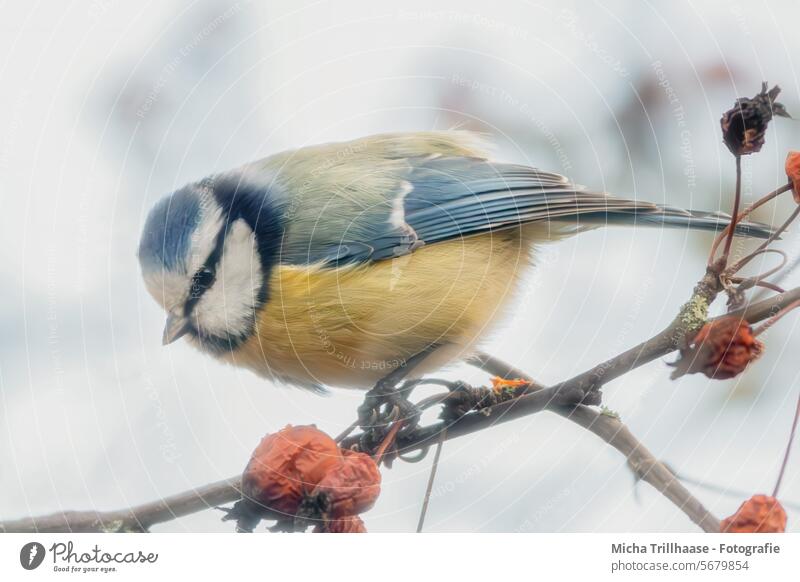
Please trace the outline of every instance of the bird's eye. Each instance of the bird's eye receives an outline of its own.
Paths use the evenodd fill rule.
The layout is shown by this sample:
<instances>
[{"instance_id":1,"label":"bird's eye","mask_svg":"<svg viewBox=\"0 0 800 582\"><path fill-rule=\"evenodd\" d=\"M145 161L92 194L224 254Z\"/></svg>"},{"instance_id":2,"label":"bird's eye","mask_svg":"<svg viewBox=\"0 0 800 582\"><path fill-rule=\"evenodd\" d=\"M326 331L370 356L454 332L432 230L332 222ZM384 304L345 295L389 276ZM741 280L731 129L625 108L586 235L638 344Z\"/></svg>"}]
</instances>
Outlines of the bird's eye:
<instances>
[{"instance_id":1,"label":"bird's eye","mask_svg":"<svg viewBox=\"0 0 800 582\"><path fill-rule=\"evenodd\" d=\"M215 277L214 271L206 267L203 267L193 276L193 287L204 290L208 288L213 284Z\"/></svg>"}]
</instances>

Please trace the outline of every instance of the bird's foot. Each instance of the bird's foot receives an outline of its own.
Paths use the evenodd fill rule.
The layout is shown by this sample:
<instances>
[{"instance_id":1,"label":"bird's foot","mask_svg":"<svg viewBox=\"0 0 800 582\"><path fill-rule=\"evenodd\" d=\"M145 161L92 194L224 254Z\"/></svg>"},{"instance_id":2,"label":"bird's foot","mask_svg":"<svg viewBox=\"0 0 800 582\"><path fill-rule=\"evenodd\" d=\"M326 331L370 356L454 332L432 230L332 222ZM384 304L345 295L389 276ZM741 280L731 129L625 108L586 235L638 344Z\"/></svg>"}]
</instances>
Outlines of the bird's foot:
<instances>
[{"instance_id":1,"label":"bird's foot","mask_svg":"<svg viewBox=\"0 0 800 582\"><path fill-rule=\"evenodd\" d=\"M358 408L358 422L360 427L364 432L378 437L387 431L390 425L402 420L400 435L410 434L418 425L421 415L421 410L407 398L416 383L407 383L398 388L388 382L380 381L371 390L366 393L364 401Z\"/></svg>"}]
</instances>

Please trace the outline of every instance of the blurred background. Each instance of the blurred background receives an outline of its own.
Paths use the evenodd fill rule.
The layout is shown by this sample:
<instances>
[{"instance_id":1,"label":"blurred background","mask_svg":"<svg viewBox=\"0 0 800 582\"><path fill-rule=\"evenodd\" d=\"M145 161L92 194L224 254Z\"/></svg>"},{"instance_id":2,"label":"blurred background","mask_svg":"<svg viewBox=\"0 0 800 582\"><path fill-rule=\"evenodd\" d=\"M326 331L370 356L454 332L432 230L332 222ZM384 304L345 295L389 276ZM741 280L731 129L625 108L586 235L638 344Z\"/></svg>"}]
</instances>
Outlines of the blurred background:
<instances>
[{"instance_id":1,"label":"blurred background","mask_svg":"<svg viewBox=\"0 0 800 582\"><path fill-rule=\"evenodd\" d=\"M3 5L0 40L0 267L4 300L0 305L0 520L67 509L113 509L151 500L240 473L261 436L289 424L313 423L334 435L351 422L362 395L339 389L329 398L275 385L244 371L224 366L182 344L161 348L162 312L142 288L135 252L144 217L156 199L189 181L288 148L388 131L466 128L487 132L497 144L497 156L566 174L578 182L626 196L700 209L731 211L734 161L720 140L719 117L740 96L754 96L763 80L781 85L787 110L800 115L798 71L800 4L792 0L740 2L415 1L125 2L110 0L37 4L11 0ZM670 321L704 269L711 238L708 234L658 229L608 229L544 247L513 312L484 347L547 383L570 377L654 334ZM696 531L687 518L646 484L636 484L620 455L595 436L545 412L446 444L426 524L427 531ZM666 361L654 362L606 386L605 401L653 452L681 474L716 487L688 486L719 517L731 514L750 493L771 492L784 450L798 392L798 317L789 316L767 334L767 354L744 375L726 383L693 376L670 382ZM430 466L428 461L385 471L382 497L365 518L370 531L414 531ZM800 149L797 121L774 121L761 154L744 159L744 199L748 203L786 181L782 165L788 149ZM800 450L791 461L782 488L791 530L800 531ZM215 510L156 526L155 531L232 531ZM755 216L765 222L781 223L793 204L788 196ZM465 367L448 370L445 376L485 384L487 376ZM793 259L797 254L798 233L789 233L781 244Z\"/></svg>"}]
</instances>

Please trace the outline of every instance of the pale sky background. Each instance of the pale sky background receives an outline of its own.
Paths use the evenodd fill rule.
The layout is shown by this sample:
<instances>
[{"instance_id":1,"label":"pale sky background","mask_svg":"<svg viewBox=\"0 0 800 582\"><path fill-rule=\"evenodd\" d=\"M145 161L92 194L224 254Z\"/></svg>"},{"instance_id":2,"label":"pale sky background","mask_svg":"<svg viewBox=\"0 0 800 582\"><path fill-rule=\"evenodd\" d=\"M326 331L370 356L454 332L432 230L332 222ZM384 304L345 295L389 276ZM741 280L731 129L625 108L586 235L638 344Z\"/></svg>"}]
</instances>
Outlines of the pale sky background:
<instances>
[{"instance_id":1,"label":"pale sky background","mask_svg":"<svg viewBox=\"0 0 800 582\"><path fill-rule=\"evenodd\" d=\"M333 435L351 422L362 395L338 389L329 399L276 386L247 372L224 366L182 344L160 347L163 314L142 287L135 252L144 215L158 198L186 182L286 148L386 131L465 127L486 131L498 142L497 156L564 173L579 182L623 195L700 209L730 209L734 162L719 138L719 116L739 96L755 94L762 80L780 84L788 111L800 115L798 71L800 5L796 2L566 2L562 1L258 2L17 2L4 2L0 22L0 273L5 283L0 320L0 520L67 509L113 509L154 499L240 473L261 436L289 424L316 424ZM644 339L668 323L702 272L711 236L675 230L604 229L544 248L510 319L487 341L486 349L549 383L567 378ZM551 414L540 414L446 444L427 522L428 531L695 531L686 517L646 484L637 486L619 454L594 436ZM681 473L726 488L752 493L771 492L785 445L798 392L798 317L787 317L768 334L766 356L736 381L720 382L692 376L672 382L665 361L654 362L606 386L605 401L649 448ZM384 471L384 488L377 506L364 516L370 531L414 531L430 465L428 461ZM751 201L784 181L783 162L787 149L800 149L798 124L778 119L761 154L745 159L745 199ZM233 531L209 511L153 528L157 531ZM732 513L744 498L691 486L692 491L720 518ZM800 504L800 456L794 455L780 498ZM788 198L757 216L778 223L792 206ZM445 375L485 384L486 375L459 367ZM799 235L790 232L781 246L794 257ZM800 532L800 512L789 508L789 529Z\"/></svg>"}]
</instances>

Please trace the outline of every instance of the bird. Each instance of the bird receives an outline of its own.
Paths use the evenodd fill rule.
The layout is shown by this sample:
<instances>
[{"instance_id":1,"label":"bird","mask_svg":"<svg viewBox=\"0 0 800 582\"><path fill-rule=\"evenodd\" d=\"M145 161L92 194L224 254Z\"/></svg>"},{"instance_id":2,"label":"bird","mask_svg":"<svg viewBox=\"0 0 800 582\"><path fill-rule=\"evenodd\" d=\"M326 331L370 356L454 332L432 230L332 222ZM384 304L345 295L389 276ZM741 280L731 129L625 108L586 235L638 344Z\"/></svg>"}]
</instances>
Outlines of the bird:
<instances>
[{"instance_id":1,"label":"bird","mask_svg":"<svg viewBox=\"0 0 800 582\"><path fill-rule=\"evenodd\" d=\"M162 340L167 345L181 338L220 361L244 368L275 382L321 391L334 387L371 389L393 374L420 377L470 356L509 310L541 245L592 229L612 225L675 227L717 231L728 225L731 217L718 212L700 212L619 197L577 185L562 175L519 164L494 161L487 136L462 130L378 134L349 141L308 146L280 153L185 185L157 202L145 220L137 253L146 290L168 314ZM745 222L736 225L736 234L766 239L773 230L765 224Z\"/></svg>"}]
</instances>

